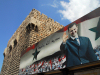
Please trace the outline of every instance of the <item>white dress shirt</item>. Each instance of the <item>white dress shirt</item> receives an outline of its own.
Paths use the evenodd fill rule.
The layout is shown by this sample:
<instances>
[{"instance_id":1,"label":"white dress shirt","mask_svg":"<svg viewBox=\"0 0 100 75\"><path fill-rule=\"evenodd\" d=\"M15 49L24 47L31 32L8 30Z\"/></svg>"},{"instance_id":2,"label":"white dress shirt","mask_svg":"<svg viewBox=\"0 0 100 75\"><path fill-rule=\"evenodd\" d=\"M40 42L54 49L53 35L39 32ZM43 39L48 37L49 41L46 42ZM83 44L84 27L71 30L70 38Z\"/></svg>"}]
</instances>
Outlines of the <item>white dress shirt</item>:
<instances>
[{"instance_id":1,"label":"white dress shirt","mask_svg":"<svg viewBox=\"0 0 100 75\"><path fill-rule=\"evenodd\" d=\"M76 38L79 45L80 45L80 41L78 35L76 37L72 37L72 36L70 37L74 40Z\"/></svg>"}]
</instances>

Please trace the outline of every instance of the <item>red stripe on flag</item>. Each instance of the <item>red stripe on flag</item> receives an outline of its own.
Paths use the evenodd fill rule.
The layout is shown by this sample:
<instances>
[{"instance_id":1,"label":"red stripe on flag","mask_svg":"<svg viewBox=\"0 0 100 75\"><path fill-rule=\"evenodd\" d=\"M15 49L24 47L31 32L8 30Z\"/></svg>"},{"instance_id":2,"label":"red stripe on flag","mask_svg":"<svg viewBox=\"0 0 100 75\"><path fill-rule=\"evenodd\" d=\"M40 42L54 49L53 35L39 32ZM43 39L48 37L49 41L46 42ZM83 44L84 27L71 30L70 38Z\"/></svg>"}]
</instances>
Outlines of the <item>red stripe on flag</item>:
<instances>
[{"instance_id":1,"label":"red stripe on flag","mask_svg":"<svg viewBox=\"0 0 100 75\"><path fill-rule=\"evenodd\" d=\"M64 27L63 30L66 31L67 30L69 25L68 25Z\"/></svg>"},{"instance_id":2,"label":"red stripe on flag","mask_svg":"<svg viewBox=\"0 0 100 75\"><path fill-rule=\"evenodd\" d=\"M78 24L81 23L81 19L79 19L73 22L74 23Z\"/></svg>"},{"instance_id":3,"label":"red stripe on flag","mask_svg":"<svg viewBox=\"0 0 100 75\"><path fill-rule=\"evenodd\" d=\"M21 57L26 53L32 49L33 49L37 46L36 45L32 45L32 46L28 48L22 53Z\"/></svg>"},{"instance_id":4,"label":"red stripe on flag","mask_svg":"<svg viewBox=\"0 0 100 75\"><path fill-rule=\"evenodd\" d=\"M27 49L25 53L29 51L30 51L30 50L35 48L35 45L32 46L28 48Z\"/></svg>"}]
</instances>

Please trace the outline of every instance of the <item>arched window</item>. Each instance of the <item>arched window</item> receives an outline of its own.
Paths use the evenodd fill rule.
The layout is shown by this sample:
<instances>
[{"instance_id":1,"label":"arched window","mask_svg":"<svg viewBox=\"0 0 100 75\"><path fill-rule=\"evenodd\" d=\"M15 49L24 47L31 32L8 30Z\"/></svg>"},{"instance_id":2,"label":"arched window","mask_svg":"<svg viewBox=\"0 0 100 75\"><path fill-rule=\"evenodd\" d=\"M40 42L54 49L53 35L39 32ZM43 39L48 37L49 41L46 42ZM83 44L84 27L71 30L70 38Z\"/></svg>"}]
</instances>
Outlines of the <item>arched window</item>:
<instances>
[{"instance_id":1,"label":"arched window","mask_svg":"<svg viewBox=\"0 0 100 75\"><path fill-rule=\"evenodd\" d=\"M38 26L36 24L35 31L38 32Z\"/></svg>"},{"instance_id":2,"label":"arched window","mask_svg":"<svg viewBox=\"0 0 100 75\"><path fill-rule=\"evenodd\" d=\"M27 32L31 33L30 32L31 30L30 22L26 28Z\"/></svg>"},{"instance_id":3,"label":"arched window","mask_svg":"<svg viewBox=\"0 0 100 75\"><path fill-rule=\"evenodd\" d=\"M15 38L14 43L14 48L17 44L17 40Z\"/></svg>"},{"instance_id":4,"label":"arched window","mask_svg":"<svg viewBox=\"0 0 100 75\"><path fill-rule=\"evenodd\" d=\"M3 54L5 58L5 53L3 53Z\"/></svg>"},{"instance_id":5,"label":"arched window","mask_svg":"<svg viewBox=\"0 0 100 75\"><path fill-rule=\"evenodd\" d=\"M51 28L49 28L49 31L51 31Z\"/></svg>"},{"instance_id":6,"label":"arched window","mask_svg":"<svg viewBox=\"0 0 100 75\"><path fill-rule=\"evenodd\" d=\"M34 31L35 24L31 23L31 26Z\"/></svg>"},{"instance_id":7,"label":"arched window","mask_svg":"<svg viewBox=\"0 0 100 75\"><path fill-rule=\"evenodd\" d=\"M9 53L10 53L12 49L12 45L10 45L9 48Z\"/></svg>"},{"instance_id":8,"label":"arched window","mask_svg":"<svg viewBox=\"0 0 100 75\"><path fill-rule=\"evenodd\" d=\"M34 31L38 32L38 26L36 25L35 27L35 24L31 23L30 22L26 28L26 29L29 34L31 30L36 30Z\"/></svg>"}]
</instances>

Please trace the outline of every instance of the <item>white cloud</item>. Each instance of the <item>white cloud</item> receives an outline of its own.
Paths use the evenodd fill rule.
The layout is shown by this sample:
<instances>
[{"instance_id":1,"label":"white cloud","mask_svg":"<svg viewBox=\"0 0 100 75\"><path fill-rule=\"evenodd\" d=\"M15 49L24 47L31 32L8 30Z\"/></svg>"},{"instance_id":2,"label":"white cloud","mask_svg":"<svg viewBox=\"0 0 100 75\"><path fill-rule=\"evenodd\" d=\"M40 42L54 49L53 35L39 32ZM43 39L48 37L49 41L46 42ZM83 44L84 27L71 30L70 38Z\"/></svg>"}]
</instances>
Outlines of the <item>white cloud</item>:
<instances>
[{"instance_id":1,"label":"white cloud","mask_svg":"<svg viewBox=\"0 0 100 75\"><path fill-rule=\"evenodd\" d=\"M52 2L54 3L49 5L53 7L56 8L58 7L58 2L55 0Z\"/></svg>"},{"instance_id":2,"label":"white cloud","mask_svg":"<svg viewBox=\"0 0 100 75\"><path fill-rule=\"evenodd\" d=\"M81 17L93 10L97 8L98 7L100 7L100 0L70 0L69 3L64 1L60 1L61 6L65 9L63 10L59 10L58 12L62 14L62 19L67 19L71 21L72 22Z\"/></svg>"},{"instance_id":3,"label":"white cloud","mask_svg":"<svg viewBox=\"0 0 100 75\"><path fill-rule=\"evenodd\" d=\"M58 8L59 4L60 3L56 0L55 0L51 3L53 4L47 3L48 4L43 4L40 6L46 6L46 5L56 8Z\"/></svg>"}]
</instances>

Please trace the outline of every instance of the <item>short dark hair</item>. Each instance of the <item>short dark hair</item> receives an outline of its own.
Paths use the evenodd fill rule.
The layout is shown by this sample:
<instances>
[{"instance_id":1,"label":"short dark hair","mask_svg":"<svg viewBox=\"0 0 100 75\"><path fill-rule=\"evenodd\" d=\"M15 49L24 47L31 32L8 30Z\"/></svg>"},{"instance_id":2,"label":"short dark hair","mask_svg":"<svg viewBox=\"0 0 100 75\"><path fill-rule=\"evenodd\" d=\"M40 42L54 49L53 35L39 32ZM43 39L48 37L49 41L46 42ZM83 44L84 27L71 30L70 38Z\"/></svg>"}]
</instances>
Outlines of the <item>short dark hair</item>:
<instances>
[{"instance_id":1,"label":"short dark hair","mask_svg":"<svg viewBox=\"0 0 100 75\"><path fill-rule=\"evenodd\" d=\"M71 28L74 24L75 25L77 26L76 23L72 23L68 26L68 32L70 27Z\"/></svg>"}]
</instances>

